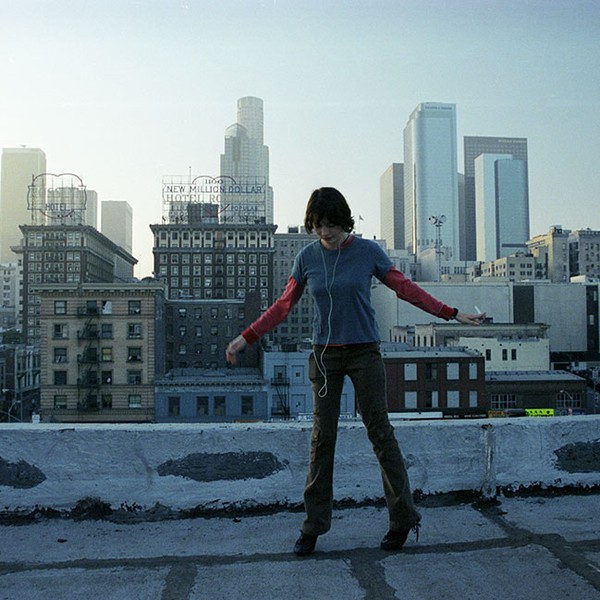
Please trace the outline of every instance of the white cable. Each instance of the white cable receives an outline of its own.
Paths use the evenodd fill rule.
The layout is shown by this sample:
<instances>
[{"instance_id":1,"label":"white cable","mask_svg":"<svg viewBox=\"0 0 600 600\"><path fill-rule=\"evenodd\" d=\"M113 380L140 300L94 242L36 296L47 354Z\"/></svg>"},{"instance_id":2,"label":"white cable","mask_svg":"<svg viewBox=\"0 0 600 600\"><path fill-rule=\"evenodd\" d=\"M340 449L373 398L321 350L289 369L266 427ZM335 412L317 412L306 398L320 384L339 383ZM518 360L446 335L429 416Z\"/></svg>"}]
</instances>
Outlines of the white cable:
<instances>
[{"instance_id":1,"label":"white cable","mask_svg":"<svg viewBox=\"0 0 600 600\"><path fill-rule=\"evenodd\" d=\"M328 333L320 358L315 352L315 362L318 369L324 379L324 383L318 391L318 395L321 399L327 395L328 387L326 367L325 367L323 358L331 337L332 330L331 325L331 319L333 311L333 298L331 292L335 277L337 266L341 253L341 244L338 248L338 251L332 272L331 282L328 285L327 269L324 252L322 246L321 249L322 259L324 268L325 282L325 287L329 297L330 305L327 319ZM319 359L322 362L319 365Z\"/></svg>"}]
</instances>

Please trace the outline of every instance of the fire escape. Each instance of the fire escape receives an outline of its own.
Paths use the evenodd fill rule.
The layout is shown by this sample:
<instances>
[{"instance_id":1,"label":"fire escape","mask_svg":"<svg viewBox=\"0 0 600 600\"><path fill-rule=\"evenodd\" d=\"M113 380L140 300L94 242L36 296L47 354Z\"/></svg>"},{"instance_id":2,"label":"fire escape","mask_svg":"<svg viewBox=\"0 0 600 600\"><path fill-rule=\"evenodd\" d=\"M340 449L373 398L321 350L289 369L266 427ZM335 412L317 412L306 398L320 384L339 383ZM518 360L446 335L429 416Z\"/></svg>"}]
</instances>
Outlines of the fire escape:
<instances>
[{"instance_id":1,"label":"fire escape","mask_svg":"<svg viewBox=\"0 0 600 600\"><path fill-rule=\"evenodd\" d=\"M78 340L81 351L78 355L78 401L77 406L78 410L83 412L99 410L98 393L100 384L99 369L99 316L98 307L88 306L78 307L77 315L82 319L83 327L78 332Z\"/></svg>"},{"instance_id":2,"label":"fire escape","mask_svg":"<svg viewBox=\"0 0 600 600\"><path fill-rule=\"evenodd\" d=\"M290 380L281 372L277 372L274 378L271 379L271 383L275 390L277 402L272 406L272 415L282 417L286 419L290 418L290 401L289 397L290 389Z\"/></svg>"}]
</instances>

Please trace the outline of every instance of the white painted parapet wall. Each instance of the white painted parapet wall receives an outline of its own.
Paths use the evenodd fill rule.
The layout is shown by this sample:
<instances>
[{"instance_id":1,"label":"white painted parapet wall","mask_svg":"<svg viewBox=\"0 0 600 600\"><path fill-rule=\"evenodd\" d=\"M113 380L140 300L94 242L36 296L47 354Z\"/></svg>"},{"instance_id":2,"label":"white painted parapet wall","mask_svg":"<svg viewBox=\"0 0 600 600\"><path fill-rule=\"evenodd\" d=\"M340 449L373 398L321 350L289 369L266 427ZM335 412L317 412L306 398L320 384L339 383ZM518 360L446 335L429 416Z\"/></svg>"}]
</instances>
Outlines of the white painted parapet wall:
<instances>
[{"instance_id":1,"label":"white painted parapet wall","mask_svg":"<svg viewBox=\"0 0 600 600\"><path fill-rule=\"evenodd\" d=\"M0 513L20 513L46 509L69 512L83 499L96 499L116 510L149 510L157 506L174 512L275 506L298 506L301 502L308 457L310 423L253 424L109 425L13 424L0 426ZM498 488L563 487L590 487L600 485L600 416L403 422L393 424L405 457L413 489L429 494L463 491L481 492L484 497L493 497ZM336 460L335 500L364 501L383 497L378 466L361 423L352 421L340 423Z\"/></svg>"}]
</instances>

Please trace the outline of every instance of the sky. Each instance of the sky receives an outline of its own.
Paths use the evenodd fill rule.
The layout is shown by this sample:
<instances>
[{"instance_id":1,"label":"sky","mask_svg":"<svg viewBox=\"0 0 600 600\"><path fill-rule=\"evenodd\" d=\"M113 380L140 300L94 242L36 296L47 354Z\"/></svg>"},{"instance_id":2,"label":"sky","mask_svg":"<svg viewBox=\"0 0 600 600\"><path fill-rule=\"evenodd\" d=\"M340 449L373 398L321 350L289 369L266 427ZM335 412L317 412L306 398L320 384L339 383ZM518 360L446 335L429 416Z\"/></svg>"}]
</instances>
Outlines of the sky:
<instances>
[{"instance_id":1,"label":"sky","mask_svg":"<svg viewBox=\"0 0 600 600\"><path fill-rule=\"evenodd\" d=\"M76 172L101 200L126 200L133 207L136 275L142 278L153 271L150 223L159 223L162 215L161 183L164 175L218 175L225 129L237 119L237 98L254 95L264 100L264 139L270 151L270 182L274 191L275 220L281 232L301 223L310 191L323 185L338 187L347 198L364 236L380 236L379 177L392 162L403 162L403 130L412 111L421 102L456 103L457 119L458 170L462 172L462 136L503 136L528 138L531 236L547 232L552 225L600 230L600 2L595 0L0 0L0 147L37 147L46 151L48 172Z\"/></svg>"}]
</instances>

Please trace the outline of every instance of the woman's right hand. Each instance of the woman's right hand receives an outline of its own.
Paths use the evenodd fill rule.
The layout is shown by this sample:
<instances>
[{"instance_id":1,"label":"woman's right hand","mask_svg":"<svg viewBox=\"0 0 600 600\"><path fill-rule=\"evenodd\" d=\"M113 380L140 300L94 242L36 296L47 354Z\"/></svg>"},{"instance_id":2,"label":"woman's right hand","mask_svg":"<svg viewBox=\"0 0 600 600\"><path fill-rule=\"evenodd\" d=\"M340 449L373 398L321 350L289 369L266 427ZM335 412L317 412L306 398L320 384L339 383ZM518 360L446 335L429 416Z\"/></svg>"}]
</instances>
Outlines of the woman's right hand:
<instances>
[{"instance_id":1,"label":"woman's right hand","mask_svg":"<svg viewBox=\"0 0 600 600\"><path fill-rule=\"evenodd\" d=\"M243 336L239 335L230 342L227 347L226 352L226 359L229 364L233 365L237 364L237 356L239 352L243 351L246 347L247 343Z\"/></svg>"}]
</instances>

